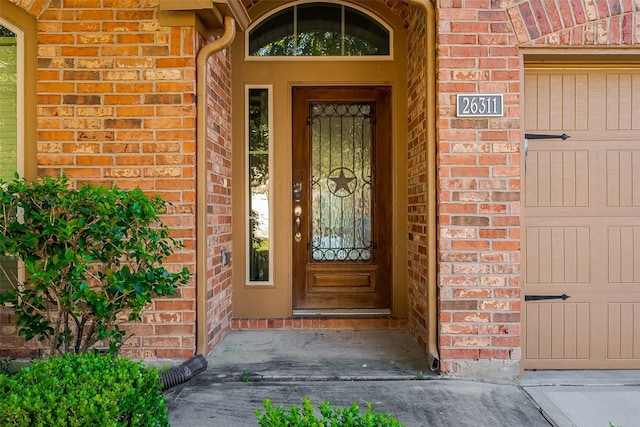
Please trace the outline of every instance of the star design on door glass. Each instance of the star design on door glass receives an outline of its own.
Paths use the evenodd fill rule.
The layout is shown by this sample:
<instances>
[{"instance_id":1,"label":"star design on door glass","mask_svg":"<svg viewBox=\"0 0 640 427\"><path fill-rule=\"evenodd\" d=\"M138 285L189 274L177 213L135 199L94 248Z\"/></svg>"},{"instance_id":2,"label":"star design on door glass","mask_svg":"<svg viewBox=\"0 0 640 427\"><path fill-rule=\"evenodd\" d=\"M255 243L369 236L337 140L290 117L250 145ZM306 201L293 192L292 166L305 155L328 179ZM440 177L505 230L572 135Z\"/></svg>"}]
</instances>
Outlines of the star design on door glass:
<instances>
[{"instance_id":1,"label":"star design on door glass","mask_svg":"<svg viewBox=\"0 0 640 427\"><path fill-rule=\"evenodd\" d=\"M338 168L340 169L335 169L330 173L329 180L335 184L335 188L329 190L335 195L342 197L352 194L355 190L357 184L356 179L352 171L346 168ZM344 190L345 194L338 194L339 190ZM339 171L338 175L333 177L330 175L335 175ZM345 175L345 171L347 172Z\"/></svg>"}]
</instances>

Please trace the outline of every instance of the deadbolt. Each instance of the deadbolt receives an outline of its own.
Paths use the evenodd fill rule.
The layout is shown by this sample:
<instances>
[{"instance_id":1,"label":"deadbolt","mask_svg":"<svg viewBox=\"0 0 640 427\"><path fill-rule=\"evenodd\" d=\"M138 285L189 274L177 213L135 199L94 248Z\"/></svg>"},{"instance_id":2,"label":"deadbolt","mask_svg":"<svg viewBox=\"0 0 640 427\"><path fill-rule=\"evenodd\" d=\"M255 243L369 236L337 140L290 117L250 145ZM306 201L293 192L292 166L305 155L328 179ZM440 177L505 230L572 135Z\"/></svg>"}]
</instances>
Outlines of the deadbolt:
<instances>
[{"instance_id":1,"label":"deadbolt","mask_svg":"<svg viewBox=\"0 0 640 427\"><path fill-rule=\"evenodd\" d=\"M293 198L294 202L300 202L302 199L302 184L301 182L297 182L293 184Z\"/></svg>"}]
</instances>

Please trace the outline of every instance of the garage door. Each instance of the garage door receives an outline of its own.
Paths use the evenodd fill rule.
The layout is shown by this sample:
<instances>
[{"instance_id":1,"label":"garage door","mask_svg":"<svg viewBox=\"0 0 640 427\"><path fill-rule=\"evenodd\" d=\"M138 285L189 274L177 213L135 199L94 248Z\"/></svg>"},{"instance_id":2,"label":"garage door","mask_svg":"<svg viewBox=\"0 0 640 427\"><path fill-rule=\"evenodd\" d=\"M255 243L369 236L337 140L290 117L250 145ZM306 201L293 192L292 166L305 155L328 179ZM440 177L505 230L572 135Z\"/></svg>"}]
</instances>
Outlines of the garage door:
<instances>
[{"instance_id":1,"label":"garage door","mask_svg":"<svg viewBox=\"0 0 640 427\"><path fill-rule=\"evenodd\" d=\"M528 149L525 163L523 197L523 240L524 316L523 365L525 369L614 368L640 368L640 69L608 70L528 70L525 74L524 107L524 124Z\"/></svg>"}]
</instances>

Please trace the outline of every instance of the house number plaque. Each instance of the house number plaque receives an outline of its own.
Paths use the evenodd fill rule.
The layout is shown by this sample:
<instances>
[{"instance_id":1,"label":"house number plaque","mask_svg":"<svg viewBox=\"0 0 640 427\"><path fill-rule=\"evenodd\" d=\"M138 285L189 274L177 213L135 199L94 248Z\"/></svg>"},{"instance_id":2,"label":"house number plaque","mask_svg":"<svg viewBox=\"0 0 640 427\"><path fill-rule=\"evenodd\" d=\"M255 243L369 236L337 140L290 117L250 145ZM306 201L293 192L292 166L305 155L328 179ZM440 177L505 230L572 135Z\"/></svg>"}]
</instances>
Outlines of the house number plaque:
<instances>
[{"instance_id":1,"label":"house number plaque","mask_svg":"<svg viewBox=\"0 0 640 427\"><path fill-rule=\"evenodd\" d=\"M457 94L457 117L503 117L503 94Z\"/></svg>"}]
</instances>

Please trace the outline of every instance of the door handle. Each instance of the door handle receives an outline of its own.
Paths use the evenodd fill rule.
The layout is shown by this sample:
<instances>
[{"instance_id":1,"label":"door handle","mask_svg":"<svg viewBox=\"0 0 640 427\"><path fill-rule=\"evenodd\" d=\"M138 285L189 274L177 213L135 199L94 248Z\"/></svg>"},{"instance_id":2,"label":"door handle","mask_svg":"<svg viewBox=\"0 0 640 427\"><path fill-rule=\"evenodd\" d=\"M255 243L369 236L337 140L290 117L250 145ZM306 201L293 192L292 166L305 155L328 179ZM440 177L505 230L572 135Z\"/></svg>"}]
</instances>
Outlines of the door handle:
<instances>
[{"instance_id":1,"label":"door handle","mask_svg":"<svg viewBox=\"0 0 640 427\"><path fill-rule=\"evenodd\" d=\"M300 232L301 220L302 208L299 204L294 207L294 212L295 220L294 218L295 226L295 231L294 238L296 242L300 242L302 237Z\"/></svg>"}]
</instances>

